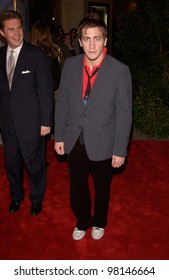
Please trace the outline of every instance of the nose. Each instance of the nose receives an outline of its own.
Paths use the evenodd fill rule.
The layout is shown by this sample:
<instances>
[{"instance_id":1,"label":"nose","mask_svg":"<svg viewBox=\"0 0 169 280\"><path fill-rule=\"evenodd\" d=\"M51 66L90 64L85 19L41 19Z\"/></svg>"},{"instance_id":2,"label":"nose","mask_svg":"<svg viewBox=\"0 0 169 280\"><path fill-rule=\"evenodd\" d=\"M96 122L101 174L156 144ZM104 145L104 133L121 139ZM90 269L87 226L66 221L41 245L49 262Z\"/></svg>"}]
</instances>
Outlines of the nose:
<instances>
[{"instance_id":1,"label":"nose","mask_svg":"<svg viewBox=\"0 0 169 280\"><path fill-rule=\"evenodd\" d=\"M15 35L18 35L16 36L20 35L20 29L17 28L15 31Z\"/></svg>"},{"instance_id":2,"label":"nose","mask_svg":"<svg viewBox=\"0 0 169 280\"><path fill-rule=\"evenodd\" d=\"M95 43L94 38L91 38L90 43L90 48L94 48L95 47Z\"/></svg>"}]
</instances>

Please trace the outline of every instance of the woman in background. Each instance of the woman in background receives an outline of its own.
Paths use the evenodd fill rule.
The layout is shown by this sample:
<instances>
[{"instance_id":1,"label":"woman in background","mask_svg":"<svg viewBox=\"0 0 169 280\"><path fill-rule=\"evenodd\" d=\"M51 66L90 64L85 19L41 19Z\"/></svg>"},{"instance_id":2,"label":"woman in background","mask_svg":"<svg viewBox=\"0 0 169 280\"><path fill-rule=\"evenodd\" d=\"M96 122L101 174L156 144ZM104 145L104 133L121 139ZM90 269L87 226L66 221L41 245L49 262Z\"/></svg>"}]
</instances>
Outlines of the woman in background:
<instances>
[{"instance_id":1,"label":"woman in background","mask_svg":"<svg viewBox=\"0 0 169 280\"><path fill-rule=\"evenodd\" d=\"M49 27L45 23L38 21L33 26L30 33L30 43L40 48L46 52L48 56L50 66L52 74L54 84L54 88L55 100L57 96L57 91L59 87L60 79L60 68L58 58L59 52L56 46L53 42Z\"/></svg>"},{"instance_id":2,"label":"woman in background","mask_svg":"<svg viewBox=\"0 0 169 280\"><path fill-rule=\"evenodd\" d=\"M51 33L49 27L43 22L37 21L33 26L30 32L30 40L29 40L31 44L36 46L40 48L47 53L48 58L51 71L53 79L54 99L54 107L56 108L58 92L61 74L60 70L59 59L58 61L59 52L56 46L53 42ZM48 167L50 163L46 162L46 167Z\"/></svg>"}]
</instances>

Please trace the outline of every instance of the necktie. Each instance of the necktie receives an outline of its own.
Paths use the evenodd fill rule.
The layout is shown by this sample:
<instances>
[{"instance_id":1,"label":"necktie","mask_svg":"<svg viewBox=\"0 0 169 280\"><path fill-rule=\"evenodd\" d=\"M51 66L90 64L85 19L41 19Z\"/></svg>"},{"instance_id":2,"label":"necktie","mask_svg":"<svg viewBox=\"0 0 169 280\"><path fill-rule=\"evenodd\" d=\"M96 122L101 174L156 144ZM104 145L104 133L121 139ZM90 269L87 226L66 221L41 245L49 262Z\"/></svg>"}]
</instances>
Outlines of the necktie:
<instances>
[{"instance_id":1,"label":"necktie","mask_svg":"<svg viewBox=\"0 0 169 280\"><path fill-rule=\"evenodd\" d=\"M84 99L83 99L85 106L86 104L90 94L91 88L91 86L90 81L93 76L98 72L99 68L97 68L93 71L92 75L89 75L88 71L87 70L85 66L85 70L88 77L88 81L87 86L84 97ZM84 137L83 128L79 137L80 144L83 145L84 145Z\"/></svg>"},{"instance_id":2,"label":"necktie","mask_svg":"<svg viewBox=\"0 0 169 280\"><path fill-rule=\"evenodd\" d=\"M10 52L10 54L8 58L8 80L10 88L11 88L12 81L14 70L15 65L14 54L13 56L14 52L12 49Z\"/></svg>"},{"instance_id":3,"label":"necktie","mask_svg":"<svg viewBox=\"0 0 169 280\"><path fill-rule=\"evenodd\" d=\"M88 77L88 81L87 86L84 97L84 102L86 103L89 97L91 89L91 85L90 81L93 76L98 72L99 68L97 68L93 71L92 75L89 75L88 71L87 70L85 66L85 70Z\"/></svg>"}]
</instances>

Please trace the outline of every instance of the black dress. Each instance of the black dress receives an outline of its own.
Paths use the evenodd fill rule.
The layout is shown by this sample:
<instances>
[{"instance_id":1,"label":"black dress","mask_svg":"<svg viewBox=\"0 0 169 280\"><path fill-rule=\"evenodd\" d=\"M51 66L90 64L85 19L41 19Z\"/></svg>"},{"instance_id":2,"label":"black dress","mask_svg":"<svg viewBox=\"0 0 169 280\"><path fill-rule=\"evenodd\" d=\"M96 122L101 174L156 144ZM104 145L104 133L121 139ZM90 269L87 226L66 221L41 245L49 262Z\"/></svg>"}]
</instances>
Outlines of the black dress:
<instances>
[{"instance_id":1,"label":"black dress","mask_svg":"<svg viewBox=\"0 0 169 280\"><path fill-rule=\"evenodd\" d=\"M48 56L50 67L53 79L54 87L54 91L55 91L59 88L60 78L61 77L60 68L59 64L58 59L57 57L49 56Z\"/></svg>"}]
</instances>

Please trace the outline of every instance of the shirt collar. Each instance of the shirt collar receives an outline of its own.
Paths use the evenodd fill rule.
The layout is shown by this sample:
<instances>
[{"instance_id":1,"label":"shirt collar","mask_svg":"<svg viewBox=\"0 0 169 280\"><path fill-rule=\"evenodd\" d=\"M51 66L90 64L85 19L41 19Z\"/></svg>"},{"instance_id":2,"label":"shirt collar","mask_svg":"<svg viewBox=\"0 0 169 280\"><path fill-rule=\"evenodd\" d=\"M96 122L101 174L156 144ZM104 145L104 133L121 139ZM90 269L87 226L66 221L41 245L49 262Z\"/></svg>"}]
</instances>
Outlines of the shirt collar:
<instances>
[{"instance_id":1,"label":"shirt collar","mask_svg":"<svg viewBox=\"0 0 169 280\"><path fill-rule=\"evenodd\" d=\"M8 44L8 47L7 51L9 54L11 50L15 50L14 51L18 56L19 54L23 44L23 41L20 46L19 46L14 49L10 48Z\"/></svg>"}]
</instances>

